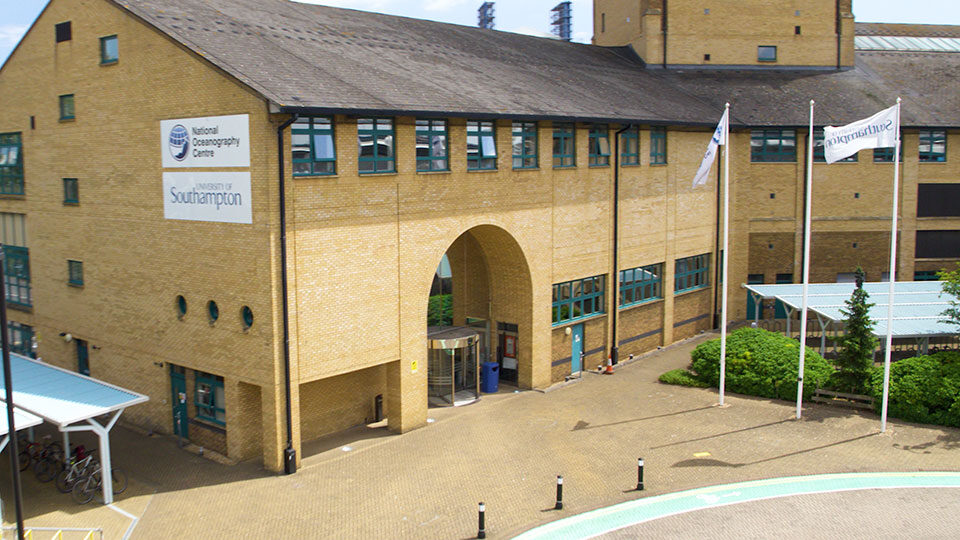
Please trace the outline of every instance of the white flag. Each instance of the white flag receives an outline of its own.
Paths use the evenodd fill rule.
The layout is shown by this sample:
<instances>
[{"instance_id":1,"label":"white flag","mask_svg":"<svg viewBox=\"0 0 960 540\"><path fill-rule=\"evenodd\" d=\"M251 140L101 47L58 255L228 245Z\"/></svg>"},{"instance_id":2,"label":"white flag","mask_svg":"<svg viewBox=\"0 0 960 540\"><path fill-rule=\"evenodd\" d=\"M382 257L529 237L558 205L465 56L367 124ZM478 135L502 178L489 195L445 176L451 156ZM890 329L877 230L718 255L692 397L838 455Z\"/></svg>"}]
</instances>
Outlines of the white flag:
<instances>
[{"instance_id":1,"label":"white flag","mask_svg":"<svg viewBox=\"0 0 960 540\"><path fill-rule=\"evenodd\" d=\"M728 111L725 111L714 133L706 151L700 166L693 181L693 187L705 184L707 180L707 176L712 165L716 157L718 145L726 145L726 124L728 121Z\"/></svg>"},{"instance_id":2,"label":"white flag","mask_svg":"<svg viewBox=\"0 0 960 540\"><path fill-rule=\"evenodd\" d=\"M897 106L895 105L868 118L841 127L825 126L824 131L824 152L826 163L832 163L838 161L854 154L860 150L870 148L878 148L895 147L899 128L897 117Z\"/></svg>"}]
</instances>

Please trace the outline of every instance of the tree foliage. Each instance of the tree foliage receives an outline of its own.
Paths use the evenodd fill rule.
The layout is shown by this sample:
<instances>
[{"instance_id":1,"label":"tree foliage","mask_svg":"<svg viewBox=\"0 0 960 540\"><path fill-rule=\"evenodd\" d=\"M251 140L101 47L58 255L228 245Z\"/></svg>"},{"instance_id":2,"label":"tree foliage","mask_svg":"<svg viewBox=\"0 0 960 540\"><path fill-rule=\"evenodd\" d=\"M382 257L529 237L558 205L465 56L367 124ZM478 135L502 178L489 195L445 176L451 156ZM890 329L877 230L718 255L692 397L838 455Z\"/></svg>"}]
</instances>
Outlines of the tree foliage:
<instances>
[{"instance_id":1,"label":"tree foliage","mask_svg":"<svg viewBox=\"0 0 960 540\"><path fill-rule=\"evenodd\" d=\"M903 420L924 423L960 427L960 353L953 351L942 351L926 356L920 356L901 360L891 365L889 395L889 415ZM872 370L869 390L874 399L875 410L879 413L882 405L883 368L877 367Z\"/></svg>"},{"instance_id":2,"label":"tree foliage","mask_svg":"<svg viewBox=\"0 0 960 540\"><path fill-rule=\"evenodd\" d=\"M944 270L938 273L939 279L943 281L942 292L950 295L954 298L948 301L949 307L940 314L943 318L941 322L957 325L960 332L960 263L957 263L957 267L952 271Z\"/></svg>"},{"instance_id":3,"label":"tree foliage","mask_svg":"<svg viewBox=\"0 0 960 540\"><path fill-rule=\"evenodd\" d=\"M845 303L847 307L840 310L845 317L845 333L839 341L839 348L836 363L839 370L835 375L835 383L838 390L857 393L863 393L869 375L878 341L873 332L875 324L868 316L869 309L875 304L866 302L870 295L863 289L864 272L859 266L856 270L856 287L850 298Z\"/></svg>"},{"instance_id":4,"label":"tree foliage","mask_svg":"<svg viewBox=\"0 0 960 540\"><path fill-rule=\"evenodd\" d=\"M453 298L451 294L437 295L429 297L427 322L428 326L451 326L453 323Z\"/></svg>"}]
</instances>

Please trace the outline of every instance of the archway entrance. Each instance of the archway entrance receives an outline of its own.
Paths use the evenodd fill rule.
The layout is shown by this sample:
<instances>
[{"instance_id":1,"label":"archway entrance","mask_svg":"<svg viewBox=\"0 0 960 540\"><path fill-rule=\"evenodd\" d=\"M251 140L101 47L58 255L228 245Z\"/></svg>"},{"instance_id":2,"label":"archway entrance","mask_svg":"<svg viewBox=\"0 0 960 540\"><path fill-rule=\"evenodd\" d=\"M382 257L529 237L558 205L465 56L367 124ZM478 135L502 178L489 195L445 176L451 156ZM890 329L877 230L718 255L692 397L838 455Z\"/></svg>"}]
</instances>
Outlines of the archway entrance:
<instances>
[{"instance_id":1,"label":"archway entrance","mask_svg":"<svg viewBox=\"0 0 960 540\"><path fill-rule=\"evenodd\" d=\"M464 232L449 247L438 267L432 288L428 319L430 326L442 321L444 326L458 327L462 333L476 336L475 356L478 370L484 362L496 362L501 383L509 387L532 388L532 303L531 278L526 260L520 246L509 233L497 226L481 225ZM428 378L440 382L434 375L433 367L441 365L430 362L428 366Z\"/></svg>"}]
</instances>

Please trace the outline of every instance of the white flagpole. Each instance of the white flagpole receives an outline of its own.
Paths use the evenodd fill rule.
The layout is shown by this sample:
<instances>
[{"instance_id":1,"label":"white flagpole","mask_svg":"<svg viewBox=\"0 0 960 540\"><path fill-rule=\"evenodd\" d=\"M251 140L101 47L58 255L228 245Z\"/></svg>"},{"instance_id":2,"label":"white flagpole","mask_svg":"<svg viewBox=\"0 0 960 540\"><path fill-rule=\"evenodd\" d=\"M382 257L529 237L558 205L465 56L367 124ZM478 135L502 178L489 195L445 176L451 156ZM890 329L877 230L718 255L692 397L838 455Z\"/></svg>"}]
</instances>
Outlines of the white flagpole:
<instances>
[{"instance_id":1,"label":"white flagpole","mask_svg":"<svg viewBox=\"0 0 960 540\"><path fill-rule=\"evenodd\" d=\"M810 262L811 223L813 158L814 134L813 128L814 100L810 100L810 106L808 136L807 163L804 233L802 294L799 356L798 383L796 413L796 419L801 419L803 388L803 379L805 359L807 316L809 275Z\"/></svg>"},{"instance_id":2,"label":"white flagpole","mask_svg":"<svg viewBox=\"0 0 960 540\"><path fill-rule=\"evenodd\" d=\"M725 364L727 324L728 317L727 302L728 296L727 292L729 253L728 247L729 235L729 157L730 149L729 126L729 103L726 103L724 117L724 136L723 197L723 250L722 273L722 306L720 366L719 393L719 405L724 405L725 380Z\"/></svg>"},{"instance_id":3,"label":"white flagpole","mask_svg":"<svg viewBox=\"0 0 960 540\"><path fill-rule=\"evenodd\" d=\"M896 256L898 207L899 169L900 162L899 157L901 144L900 135L900 118L901 98L897 98L897 120L896 145L894 149L894 165L893 200L891 238L889 280L886 345L885 350L881 424L881 432L885 432L887 416L892 342L893 312L894 298L894 287L896 272Z\"/></svg>"}]
</instances>

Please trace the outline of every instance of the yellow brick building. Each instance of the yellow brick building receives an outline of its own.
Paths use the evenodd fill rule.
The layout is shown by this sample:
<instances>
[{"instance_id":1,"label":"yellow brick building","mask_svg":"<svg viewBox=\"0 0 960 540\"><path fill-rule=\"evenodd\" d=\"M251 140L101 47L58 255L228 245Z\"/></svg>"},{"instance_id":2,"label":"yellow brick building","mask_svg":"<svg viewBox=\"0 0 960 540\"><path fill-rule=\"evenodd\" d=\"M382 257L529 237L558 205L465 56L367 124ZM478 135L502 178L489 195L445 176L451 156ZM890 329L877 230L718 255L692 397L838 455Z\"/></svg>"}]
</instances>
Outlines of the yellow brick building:
<instances>
[{"instance_id":1,"label":"yellow brick building","mask_svg":"<svg viewBox=\"0 0 960 540\"><path fill-rule=\"evenodd\" d=\"M236 460L260 458L270 470L292 469L302 442L385 416L396 433L420 427L427 421L429 384L427 307L437 267L446 255L453 279L453 324L473 327L481 335L483 359L498 362L507 381L521 388L545 388L612 355L639 354L713 328L717 313L718 182L692 188L691 181L726 100L732 107L731 319L749 316L741 282L800 276L806 101L823 102L823 126L864 118L905 95L900 279L939 268L960 255L949 251L960 224L948 209L917 212L919 204L957 186L958 97L948 82L959 66L956 53L854 52L850 2L802 2L804 8L754 9L756 35L709 33L695 2L596 2L596 46L283 1L52 0L0 71L0 207L12 335L19 349L151 396L147 405L130 410L125 420L155 431L178 434ZM864 151L858 163L815 164L814 280L831 281L861 263L875 281L885 272L892 166ZM776 60L758 60L758 46L777 46ZM709 17L731 18L719 8Z\"/></svg>"}]
</instances>

